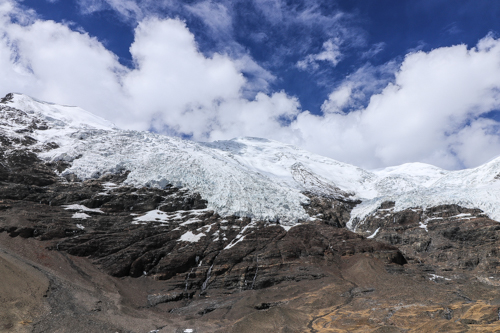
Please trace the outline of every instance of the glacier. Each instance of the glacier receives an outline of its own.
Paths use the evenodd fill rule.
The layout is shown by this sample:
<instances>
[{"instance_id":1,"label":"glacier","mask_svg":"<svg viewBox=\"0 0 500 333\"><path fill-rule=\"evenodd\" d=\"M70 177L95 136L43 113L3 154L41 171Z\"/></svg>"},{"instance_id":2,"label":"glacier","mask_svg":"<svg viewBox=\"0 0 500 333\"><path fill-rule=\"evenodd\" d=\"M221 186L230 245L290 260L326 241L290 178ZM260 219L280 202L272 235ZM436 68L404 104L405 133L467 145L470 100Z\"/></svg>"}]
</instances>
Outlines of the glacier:
<instances>
[{"instance_id":1,"label":"glacier","mask_svg":"<svg viewBox=\"0 0 500 333\"><path fill-rule=\"evenodd\" d=\"M371 171L315 154L287 144L260 138L243 137L225 141L205 142L196 142L154 133L119 129L110 122L78 107L64 106L40 101L23 94L8 94L0 103L0 134L21 138L26 134L19 130L33 123L43 123L44 126L33 127L29 135L38 141L33 149L41 159L50 162L61 160L71 162L71 166L61 172L61 176L72 174L83 180L99 177L107 173L118 173L126 170L130 171L124 183L133 186L164 187L169 184L199 193L208 203L208 208L222 215L234 215L278 222L282 225L289 227L310 218L302 206L310 201L304 192L346 200L357 200L361 202L352 211L348 227L352 230L385 201L394 201L396 211L414 207L424 208L444 204L456 204L469 208L480 208L494 220L500 220L500 157L476 168L456 171L448 171L423 163L411 163ZM52 148L46 150L48 143Z\"/></svg>"}]
</instances>

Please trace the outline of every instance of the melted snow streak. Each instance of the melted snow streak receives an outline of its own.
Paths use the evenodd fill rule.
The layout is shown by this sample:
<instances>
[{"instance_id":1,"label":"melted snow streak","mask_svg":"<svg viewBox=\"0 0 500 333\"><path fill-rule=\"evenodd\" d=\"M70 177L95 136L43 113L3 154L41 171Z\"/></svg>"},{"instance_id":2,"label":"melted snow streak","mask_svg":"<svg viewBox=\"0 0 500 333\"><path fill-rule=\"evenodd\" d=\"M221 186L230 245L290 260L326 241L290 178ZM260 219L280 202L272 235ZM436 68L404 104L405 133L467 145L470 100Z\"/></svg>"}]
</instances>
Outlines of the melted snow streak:
<instances>
[{"instance_id":1,"label":"melted snow streak","mask_svg":"<svg viewBox=\"0 0 500 333\"><path fill-rule=\"evenodd\" d=\"M208 208L222 215L236 215L268 220L280 220L280 225L293 226L298 220L306 220L308 216L302 206L309 199L301 193L305 191L341 199L358 199L363 202L355 207L348 225L352 230L385 201L395 201L395 211L413 207L430 207L443 204L458 204L465 207L481 209L493 219L500 221L500 157L478 168L458 171L448 171L422 163L411 163L379 170L369 171L304 151L293 146L258 138L244 138L208 143L200 143L144 132L119 130L111 123L80 108L64 106L41 102L24 95L14 94L0 104L0 134L21 139L26 135L15 132L36 123L29 135L39 141L32 147L42 159L49 161L64 160L72 163L71 167L63 171L63 175L73 173L83 180L126 170L131 171L125 183L135 186L163 187L170 184L197 192L208 202ZM55 143L50 150L46 148L48 143Z\"/></svg>"}]
</instances>

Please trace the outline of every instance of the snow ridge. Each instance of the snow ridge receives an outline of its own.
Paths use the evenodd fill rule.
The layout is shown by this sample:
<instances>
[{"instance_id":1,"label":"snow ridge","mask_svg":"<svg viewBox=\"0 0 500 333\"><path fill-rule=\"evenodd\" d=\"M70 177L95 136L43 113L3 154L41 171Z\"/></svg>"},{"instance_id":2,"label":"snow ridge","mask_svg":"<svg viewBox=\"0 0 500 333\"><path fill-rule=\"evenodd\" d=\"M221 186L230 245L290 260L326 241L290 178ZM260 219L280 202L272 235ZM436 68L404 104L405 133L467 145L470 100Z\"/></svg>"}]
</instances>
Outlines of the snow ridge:
<instances>
[{"instance_id":1,"label":"snow ridge","mask_svg":"<svg viewBox=\"0 0 500 333\"><path fill-rule=\"evenodd\" d=\"M385 201L395 201L395 211L413 207L429 207L442 204L458 204L465 207L481 209L493 219L500 220L500 157L477 168L457 171L447 171L424 163L410 163L378 170L370 171L305 151L290 145L259 138L237 138L232 140L201 143L151 133L117 129L113 124L80 108L63 106L42 102L21 94L10 94L0 102L0 134L21 139L26 138L20 129L32 126L30 136L38 141L33 148L41 158L49 161L66 160L73 164L61 174L74 174L83 180L126 170L131 171L125 183L135 186L163 187L170 184L197 192L208 201L208 208L222 215L236 215L280 222L283 226L291 226L309 217L302 206L310 200L301 193L306 192L342 199L362 200L354 209L348 226L353 229Z\"/></svg>"}]
</instances>

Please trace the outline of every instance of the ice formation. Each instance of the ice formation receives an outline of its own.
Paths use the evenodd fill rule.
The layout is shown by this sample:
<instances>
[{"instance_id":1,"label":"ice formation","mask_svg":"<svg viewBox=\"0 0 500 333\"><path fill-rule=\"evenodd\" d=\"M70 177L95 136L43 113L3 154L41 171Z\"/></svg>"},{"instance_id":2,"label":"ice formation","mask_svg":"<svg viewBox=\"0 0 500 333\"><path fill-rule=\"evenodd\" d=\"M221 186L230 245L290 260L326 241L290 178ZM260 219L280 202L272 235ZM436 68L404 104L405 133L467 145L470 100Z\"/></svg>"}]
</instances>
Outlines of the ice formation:
<instances>
[{"instance_id":1,"label":"ice formation","mask_svg":"<svg viewBox=\"0 0 500 333\"><path fill-rule=\"evenodd\" d=\"M292 226L299 221L309 218L302 205L309 201L303 191L346 199L358 199L362 201L353 211L349 227L354 228L364 217L373 212L386 200L394 201L396 211L412 207L429 207L442 204L456 204L472 208L480 208L493 219L500 220L500 157L475 169L448 171L422 163L411 163L379 170L369 171L308 152L287 144L260 138L237 138L232 140L201 143L169 137L153 133L118 129L111 123L80 108L63 106L42 102L21 94L13 94L10 99L6 99L0 104L3 108L0 115L0 132L12 136L23 136L15 132L16 128L34 122L45 123L45 127L36 127L30 135L37 140L39 148L52 144L52 149L40 148L39 157L48 161L64 160L73 163L61 175L74 174L83 180L126 170L131 171L125 182L130 185L161 187L171 184L197 192L208 201L208 207L222 215L235 215L277 221L286 226ZM6 107L22 110L14 119L5 113L10 109Z\"/></svg>"}]
</instances>

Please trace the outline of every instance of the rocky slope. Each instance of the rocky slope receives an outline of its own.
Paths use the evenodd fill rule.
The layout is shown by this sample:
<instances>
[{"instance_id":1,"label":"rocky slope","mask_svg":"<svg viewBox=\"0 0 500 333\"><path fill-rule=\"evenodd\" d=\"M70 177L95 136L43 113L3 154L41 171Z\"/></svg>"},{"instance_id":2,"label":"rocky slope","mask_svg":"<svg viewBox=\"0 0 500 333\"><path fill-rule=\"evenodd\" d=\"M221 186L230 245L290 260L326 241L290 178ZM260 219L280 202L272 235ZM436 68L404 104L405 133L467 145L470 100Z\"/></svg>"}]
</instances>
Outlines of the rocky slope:
<instances>
[{"instance_id":1,"label":"rocky slope","mask_svg":"<svg viewBox=\"0 0 500 333\"><path fill-rule=\"evenodd\" d=\"M0 330L8 332L104 332L434 332L499 331L500 285L497 212L492 200L497 197L498 162L494 161L476 169L452 173L427 165L413 164L371 172L270 141L250 138L200 144L144 133L117 130L113 125L80 109L43 103L22 95L9 95L0 101L0 271L12 287L0 287ZM23 285L33 286L28 294Z\"/></svg>"}]
</instances>

